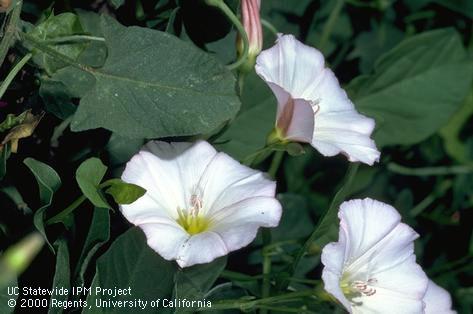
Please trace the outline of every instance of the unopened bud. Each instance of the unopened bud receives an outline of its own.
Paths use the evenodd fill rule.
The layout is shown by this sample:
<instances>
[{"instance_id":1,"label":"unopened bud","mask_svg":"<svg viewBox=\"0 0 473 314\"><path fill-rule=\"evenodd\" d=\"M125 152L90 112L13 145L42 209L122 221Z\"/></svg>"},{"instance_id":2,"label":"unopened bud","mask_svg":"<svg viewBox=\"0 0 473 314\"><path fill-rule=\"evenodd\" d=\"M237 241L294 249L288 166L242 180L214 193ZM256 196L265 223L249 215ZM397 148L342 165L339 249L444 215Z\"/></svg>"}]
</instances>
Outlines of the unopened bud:
<instances>
[{"instance_id":1,"label":"unopened bud","mask_svg":"<svg viewBox=\"0 0 473 314\"><path fill-rule=\"evenodd\" d=\"M260 0L242 0L241 4L242 22L248 38L249 47L247 61L242 67L243 72L244 71L252 69L254 66L257 55L261 52L263 43L263 38L262 27L260 17ZM237 50L239 55L243 55L244 46L243 39L238 35L237 42Z\"/></svg>"}]
</instances>

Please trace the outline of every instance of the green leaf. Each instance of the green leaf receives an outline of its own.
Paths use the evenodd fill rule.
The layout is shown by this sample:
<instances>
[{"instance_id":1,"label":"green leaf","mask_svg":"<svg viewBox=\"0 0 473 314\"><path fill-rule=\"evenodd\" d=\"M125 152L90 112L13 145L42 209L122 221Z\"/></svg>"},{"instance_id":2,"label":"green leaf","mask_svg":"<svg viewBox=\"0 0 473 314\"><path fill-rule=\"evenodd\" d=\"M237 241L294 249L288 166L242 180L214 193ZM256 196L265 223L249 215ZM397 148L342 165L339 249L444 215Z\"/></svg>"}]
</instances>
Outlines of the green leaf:
<instances>
[{"instance_id":1,"label":"green leaf","mask_svg":"<svg viewBox=\"0 0 473 314\"><path fill-rule=\"evenodd\" d=\"M184 42L166 33L139 27L124 27L110 17L103 17L102 28L109 52L107 60L103 68L97 70L69 68L66 74L75 78L67 85L70 90L75 90L74 82L83 87L85 81L94 83L93 88L84 94L71 125L72 131L80 131L102 127L132 138L154 138L158 137L191 135L209 132L234 116L239 108L239 101L235 93L235 79L233 74L211 56ZM88 71L85 76L83 70Z\"/></svg>"},{"instance_id":2,"label":"green leaf","mask_svg":"<svg viewBox=\"0 0 473 314\"><path fill-rule=\"evenodd\" d=\"M342 45L346 45L351 39L353 35L353 29L351 23L350 17L344 9L338 14L329 36L323 47L321 45L321 40L332 11L334 11L338 5L336 0L332 0L330 1L320 1L321 7L322 8L314 10L314 16L312 24L308 30L307 39L305 40L306 44L320 49L324 56L329 56L337 49L339 49Z\"/></svg>"},{"instance_id":3,"label":"green leaf","mask_svg":"<svg viewBox=\"0 0 473 314\"><path fill-rule=\"evenodd\" d=\"M278 198L284 208L280 223L278 226L271 231L273 241L278 241L291 240L299 238L304 238L310 235L314 225L310 216L306 199L299 195L290 193L278 194Z\"/></svg>"},{"instance_id":4,"label":"green leaf","mask_svg":"<svg viewBox=\"0 0 473 314\"><path fill-rule=\"evenodd\" d=\"M444 146L446 151L450 157L461 163L467 164L466 163L470 162L468 154L468 150L467 143L463 142L460 137L462 129L469 119L473 114L473 89L471 89L470 93L466 99L462 107L453 115L448 123L441 129L439 133L443 140Z\"/></svg>"},{"instance_id":5,"label":"green leaf","mask_svg":"<svg viewBox=\"0 0 473 314\"><path fill-rule=\"evenodd\" d=\"M218 149L227 153L238 160L242 160L265 146L269 134L274 126L276 114L276 100L264 81L257 76L253 71L246 77L243 91L242 100L243 104L241 112L224 132L219 136L217 145Z\"/></svg>"},{"instance_id":6,"label":"green leaf","mask_svg":"<svg viewBox=\"0 0 473 314\"><path fill-rule=\"evenodd\" d=\"M107 48L104 42L100 41L92 40L87 43L87 46L84 50L80 55L78 59L79 62L95 68L103 66L106 60L107 54ZM101 25L100 21L101 19L100 15L94 12L78 9L76 9L75 12L78 16L85 33L98 37L103 37L103 33L101 29Z\"/></svg>"},{"instance_id":7,"label":"green leaf","mask_svg":"<svg viewBox=\"0 0 473 314\"><path fill-rule=\"evenodd\" d=\"M6 170L7 161L11 153L10 143L8 143L4 145L2 150L0 152L0 180L2 180L6 174L7 168Z\"/></svg>"},{"instance_id":8,"label":"green leaf","mask_svg":"<svg viewBox=\"0 0 473 314\"><path fill-rule=\"evenodd\" d=\"M141 197L146 193L145 189L137 185L125 182L119 179L115 179L107 181L113 184L106 190L106 193L111 194L117 204L130 204L134 202Z\"/></svg>"},{"instance_id":9,"label":"green leaf","mask_svg":"<svg viewBox=\"0 0 473 314\"><path fill-rule=\"evenodd\" d=\"M70 270L69 251L66 239L64 238L59 238L55 243L57 250L55 273L53 283L51 289L59 289L63 288L70 291ZM50 306L48 314L58 313L59 314L63 313L63 308L53 307ZM68 295L56 294L52 297L61 302L68 300Z\"/></svg>"},{"instance_id":10,"label":"green leaf","mask_svg":"<svg viewBox=\"0 0 473 314\"><path fill-rule=\"evenodd\" d=\"M61 13L63 14L56 15L52 14L44 21L31 30L29 34L43 41L49 40L72 35L75 34L82 34L84 31L77 16L72 13ZM51 45L52 48L74 60L76 60L87 45L82 42L77 42L75 43L64 43ZM33 60L38 64L45 69L47 73L51 74L62 67L66 66L66 64L41 52L34 50L37 54Z\"/></svg>"},{"instance_id":11,"label":"green leaf","mask_svg":"<svg viewBox=\"0 0 473 314\"><path fill-rule=\"evenodd\" d=\"M353 98L358 109L365 114L376 119L377 129L375 136L375 140L378 146L401 144L415 144L427 138L443 126L457 109L469 91L473 73L473 63L467 59L466 52L456 31L452 29L441 29L420 34L405 40L377 61L374 72L371 76L359 78L351 83L350 87L355 91Z\"/></svg>"},{"instance_id":12,"label":"green leaf","mask_svg":"<svg viewBox=\"0 0 473 314\"><path fill-rule=\"evenodd\" d=\"M0 42L0 64L3 64L6 57L11 46L15 43L16 39L16 32L10 30L16 29L19 25L20 20L20 15L22 11L22 5L23 3L19 1L15 1L11 7L11 11L6 13L6 17L3 17L2 26L0 29L0 31L2 34L2 38Z\"/></svg>"},{"instance_id":13,"label":"green leaf","mask_svg":"<svg viewBox=\"0 0 473 314\"><path fill-rule=\"evenodd\" d=\"M45 104L47 111L53 114L60 119L65 120L75 112L76 108L71 99L71 96L68 91L66 86L62 82L51 79L45 78L41 80L41 85L39 91L40 96Z\"/></svg>"},{"instance_id":14,"label":"green leaf","mask_svg":"<svg viewBox=\"0 0 473 314\"><path fill-rule=\"evenodd\" d=\"M374 24L372 30L361 32L355 39L354 44L355 48L353 50L348 56L349 59L360 58L359 67L362 73L368 73L373 69L374 63L379 56L391 49L403 39L404 34L397 28L392 23L383 22L378 25Z\"/></svg>"},{"instance_id":15,"label":"green leaf","mask_svg":"<svg viewBox=\"0 0 473 314\"><path fill-rule=\"evenodd\" d=\"M125 1L126 0L109 0L109 2L115 10L116 9L117 9L123 5L124 5Z\"/></svg>"},{"instance_id":16,"label":"green leaf","mask_svg":"<svg viewBox=\"0 0 473 314\"><path fill-rule=\"evenodd\" d=\"M83 194L91 201L94 206L104 208L110 208L110 205L106 201L103 195L99 186L108 168L97 158L90 158L82 163L79 167L76 172L76 179L79 186Z\"/></svg>"},{"instance_id":17,"label":"green leaf","mask_svg":"<svg viewBox=\"0 0 473 314\"><path fill-rule=\"evenodd\" d=\"M471 19L473 19L473 2L469 0L435 0L433 1L444 6L454 11L464 15L470 18Z\"/></svg>"},{"instance_id":18,"label":"green leaf","mask_svg":"<svg viewBox=\"0 0 473 314\"><path fill-rule=\"evenodd\" d=\"M61 179L55 170L46 164L31 158L26 158L23 162L28 167L35 177L37 181L39 189L41 207L34 213L34 225L44 237L52 251L55 250L48 240L44 225L45 211L52 203L54 193L58 190L61 185Z\"/></svg>"},{"instance_id":19,"label":"green leaf","mask_svg":"<svg viewBox=\"0 0 473 314\"><path fill-rule=\"evenodd\" d=\"M226 266L227 257L222 257L207 264L197 265L180 270L176 274L174 292L173 298L179 299L196 300L203 300L208 292ZM190 308L177 308L175 313L189 312Z\"/></svg>"},{"instance_id":20,"label":"green leaf","mask_svg":"<svg viewBox=\"0 0 473 314\"><path fill-rule=\"evenodd\" d=\"M279 32L287 34L298 34L300 29L299 25L296 21L303 16L304 13L311 1L307 0L290 1L284 0L273 0L269 1L261 1L261 16L275 26L278 31ZM271 37L271 46L275 40ZM268 35L265 39L270 37Z\"/></svg>"},{"instance_id":21,"label":"green leaf","mask_svg":"<svg viewBox=\"0 0 473 314\"><path fill-rule=\"evenodd\" d=\"M93 216L85 242L80 256L78 260L75 275L76 280L76 285L80 286L84 284L84 276L87 270L89 263L99 248L110 239L110 224L109 209L105 208L95 208Z\"/></svg>"},{"instance_id":22,"label":"green leaf","mask_svg":"<svg viewBox=\"0 0 473 314\"><path fill-rule=\"evenodd\" d=\"M25 215L29 215L33 213L24 200L22 196L16 187L12 186L3 186L5 187L0 187L0 192L4 193L16 206L18 210L22 212Z\"/></svg>"},{"instance_id":23,"label":"green leaf","mask_svg":"<svg viewBox=\"0 0 473 314\"><path fill-rule=\"evenodd\" d=\"M114 133L110 138L106 146L106 148L109 153L110 163L111 166L118 165L122 164L130 160L132 156L136 154L144 144L144 139L132 139L118 135L119 134Z\"/></svg>"},{"instance_id":24,"label":"green leaf","mask_svg":"<svg viewBox=\"0 0 473 314\"><path fill-rule=\"evenodd\" d=\"M156 313L156 308L149 307L150 301L168 297L173 285L173 277L176 270L174 264L163 259L147 245L145 236L141 230L135 227L129 230L118 238L104 255L97 261L97 270L92 285L93 292L98 287L103 289L124 288L130 288L132 295L120 295L112 299L117 301L122 300L131 300L140 299L149 303L145 310L140 310L140 313ZM83 313L99 313L130 314L130 308L115 308L109 309L92 306L91 308L85 308ZM94 293L87 298L87 303L94 305L96 301L100 297ZM109 299L109 296L103 296L104 300Z\"/></svg>"}]
</instances>

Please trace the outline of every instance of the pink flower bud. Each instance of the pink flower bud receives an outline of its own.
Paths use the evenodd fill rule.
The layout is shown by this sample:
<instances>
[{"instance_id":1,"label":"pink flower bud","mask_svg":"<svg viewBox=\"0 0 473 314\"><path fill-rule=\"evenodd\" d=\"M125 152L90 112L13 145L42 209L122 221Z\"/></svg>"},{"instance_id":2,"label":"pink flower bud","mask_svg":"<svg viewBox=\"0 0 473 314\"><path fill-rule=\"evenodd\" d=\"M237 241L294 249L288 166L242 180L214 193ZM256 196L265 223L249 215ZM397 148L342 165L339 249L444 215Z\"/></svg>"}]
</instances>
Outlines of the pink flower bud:
<instances>
[{"instance_id":1,"label":"pink flower bud","mask_svg":"<svg viewBox=\"0 0 473 314\"><path fill-rule=\"evenodd\" d=\"M242 0L241 5L242 20L244 28L247 34L249 43L248 60L251 62L251 68L254 64L256 56L262 51L263 40L262 27L260 19L260 0ZM237 48L240 55L243 53L243 42L242 38L238 35L237 44Z\"/></svg>"}]
</instances>

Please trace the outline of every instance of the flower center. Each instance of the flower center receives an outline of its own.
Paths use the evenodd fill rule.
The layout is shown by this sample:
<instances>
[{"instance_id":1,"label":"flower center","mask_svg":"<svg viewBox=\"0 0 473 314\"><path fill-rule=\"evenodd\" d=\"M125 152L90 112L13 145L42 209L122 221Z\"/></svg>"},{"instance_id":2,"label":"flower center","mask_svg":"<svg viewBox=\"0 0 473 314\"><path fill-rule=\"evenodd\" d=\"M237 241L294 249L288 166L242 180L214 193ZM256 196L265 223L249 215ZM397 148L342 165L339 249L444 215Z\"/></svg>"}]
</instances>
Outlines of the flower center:
<instances>
[{"instance_id":1,"label":"flower center","mask_svg":"<svg viewBox=\"0 0 473 314\"><path fill-rule=\"evenodd\" d=\"M340 287L342 291L346 298L350 300L356 297L361 295L370 296L376 294L376 289L374 286L377 282L376 278L371 278L366 281L362 280L351 280L348 276L344 274L340 283Z\"/></svg>"},{"instance_id":2,"label":"flower center","mask_svg":"<svg viewBox=\"0 0 473 314\"><path fill-rule=\"evenodd\" d=\"M202 201L197 195L192 195L190 203L191 203L191 207L188 209L183 209L177 208L178 216L177 223L183 227L187 232L188 234L193 235L204 232L209 228L210 224L210 220L202 215L201 211L202 207Z\"/></svg>"}]
</instances>

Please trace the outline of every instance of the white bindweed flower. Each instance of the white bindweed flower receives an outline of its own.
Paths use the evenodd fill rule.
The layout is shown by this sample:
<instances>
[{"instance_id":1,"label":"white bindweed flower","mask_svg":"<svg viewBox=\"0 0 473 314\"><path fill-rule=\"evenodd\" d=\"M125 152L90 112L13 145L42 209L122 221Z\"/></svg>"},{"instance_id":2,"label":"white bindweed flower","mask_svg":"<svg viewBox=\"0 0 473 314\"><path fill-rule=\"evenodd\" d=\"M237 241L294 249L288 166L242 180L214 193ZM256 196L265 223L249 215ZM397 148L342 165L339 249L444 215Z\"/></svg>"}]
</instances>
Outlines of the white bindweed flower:
<instances>
[{"instance_id":1,"label":"white bindweed flower","mask_svg":"<svg viewBox=\"0 0 473 314\"><path fill-rule=\"evenodd\" d=\"M257 58L255 69L257 73L269 85L277 99L278 103L276 125L276 137L286 140L310 143L315 148L325 156L332 156L342 153L346 155L350 161L359 161L371 165L379 159L380 154L374 142L370 137L375 125L374 120L359 114L331 70L325 67L325 61L323 56L319 51L300 42L291 35L279 35L277 42L272 48L262 51Z\"/></svg>"},{"instance_id":2,"label":"white bindweed flower","mask_svg":"<svg viewBox=\"0 0 473 314\"><path fill-rule=\"evenodd\" d=\"M322 277L326 290L341 302L350 313L359 313L406 314L423 313L424 304L423 299L427 286L428 280L424 272L415 260L413 241L418 237L417 233L407 225L400 222L401 217L394 208L386 204L368 198L363 200L351 200L342 204L338 214L340 221L339 241L335 243L330 243L324 247L322 254L322 262L324 266Z\"/></svg>"},{"instance_id":3,"label":"white bindweed flower","mask_svg":"<svg viewBox=\"0 0 473 314\"><path fill-rule=\"evenodd\" d=\"M454 314L457 312L452 310L452 302L450 294L444 289L433 282L433 281L429 280L429 281L426 293L424 297L425 308L424 310L425 314Z\"/></svg>"},{"instance_id":4,"label":"white bindweed flower","mask_svg":"<svg viewBox=\"0 0 473 314\"><path fill-rule=\"evenodd\" d=\"M216 258L248 245L255 237L259 227L277 227L281 214L281 205L275 198L275 182L268 180L262 173L242 165L224 153L219 153L207 142L201 141L194 143L168 143L155 141L148 144L128 162L122 176L125 182L137 184L147 190L145 195L132 204L120 206L121 213L132 223L138 226L144 231L149 246L167 260L175 260L182 267L211 262Z\"/></svg>"}]
</instances>

